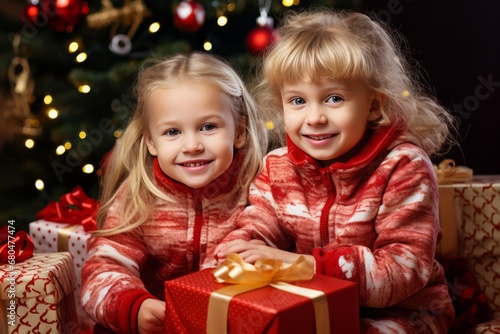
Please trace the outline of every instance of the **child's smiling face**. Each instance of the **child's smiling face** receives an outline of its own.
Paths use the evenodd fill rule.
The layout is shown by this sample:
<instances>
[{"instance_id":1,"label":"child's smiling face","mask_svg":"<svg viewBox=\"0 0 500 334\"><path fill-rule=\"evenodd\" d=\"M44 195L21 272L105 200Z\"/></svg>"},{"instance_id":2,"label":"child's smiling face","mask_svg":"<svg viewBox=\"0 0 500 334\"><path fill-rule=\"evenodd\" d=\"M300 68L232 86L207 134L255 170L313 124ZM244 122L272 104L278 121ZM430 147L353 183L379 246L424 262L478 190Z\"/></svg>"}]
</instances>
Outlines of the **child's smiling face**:
<instances>
[{"instance_id":1,"label":"child's smiling face","mask_svg":"<svg viewBox=\"0 0 500 334\"><path fill-rule=\"evenodd\" d=\"M287 134L296 146L320 162L326 163L343 155L355 146L362 138L369 121L377 119L380 115L380 107L382 103L380 94L373 92L362 80L350 79L324 79L317 82L308 82L286 83L281 88L285 129Z\"/></svg>"},{"instance_id":2,"label":"child's smiling face","mask_svg":"<svg viewBox=\"0 0 500 334\"><path fill-rule=\"evenodd\" d=\"M237 134L237 127L229 104L223 93L213 85L194 81L179 84L174 88L167 89L159 88L153 91L146 106L149 126L149 133L146 137L146 141L149 152L157 158L162 171L171 178L192 188L199 188L206 185L216 178L223 174L232 162L234 148L241 148L244 140Z\"/></svg>"}]
</instances>

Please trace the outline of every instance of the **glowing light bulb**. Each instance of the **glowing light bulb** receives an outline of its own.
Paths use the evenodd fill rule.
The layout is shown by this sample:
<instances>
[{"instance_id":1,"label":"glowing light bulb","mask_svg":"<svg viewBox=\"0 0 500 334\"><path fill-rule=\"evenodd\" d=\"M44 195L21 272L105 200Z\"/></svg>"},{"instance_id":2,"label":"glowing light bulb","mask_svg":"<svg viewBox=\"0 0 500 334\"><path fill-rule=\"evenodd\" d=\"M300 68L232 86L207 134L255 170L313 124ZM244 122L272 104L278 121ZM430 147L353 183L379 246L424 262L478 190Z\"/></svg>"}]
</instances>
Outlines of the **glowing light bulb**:
<instances>
[{"instance_id":1,"label":"glowing light bulb","mask_svg":"<svg viewBox=\"0 0 500 334\"><path fill-rule=\"evenodd\" d=\"M60 112L56 109L52 108L47 111L47 116L51 119L56 119L58 117L59 113Z\"/></svg>"},{"instance_id":2,"label":"glowing light bulb","mask_svg":"<svg viewBox=\"0 0 500 334\"><path fill-rule=\"evenodd\" d=\"M82 171L87 174L89 174L93 172L94 170L94 166L91 164L87 164L82 167Z\"/></svg>"},{"instance_id":3,"label":"glowing light bulb","mask_svg":"<svg viewBox=\"0 0 500 334\"><path fill-rule=\"evenodd\" d=\"M35 144L34 140L30 139L28 139L25 141L25 145L28 149L32 149L35 145Z\"/></svg>"},{"instance_id":4,"label":"glowing light bulb","mask_svg":"<svg viewBox=\"0 0 500 334\"><path fill-rule=\"evenodd\" d=\"M81 52L83 53L78 54L75 59L76 59L76 61L80 63L85 61L87 58L87 54L85 52Z\"/></svg>"},{"instance_id":5,"label":"glowing light bulb","mask_svg":"<svg viewBox=\"0 0 500 334\"><path fill-rule=\"evenodd\" d=\"M151 33L155 33L159 31L160 27L160 23L159 22L156 22L152 23L149 27L149 32Z\"/></svg>"},{"instance_id":6,"label":"glowing light bulb","mask_svg":"<svg viewBox=\"0 0 500 334\"><path fill-rule=\"evenodd\" d=\"M79 48L79 44L76 42L71 42L68 47L68 51L71 53L72 53L76 52Z\"/></svg>"},{"instance_id":7,"label":"glowing light bulb","mask_svg":"<svg viewBox=\"0 0 500 334\"><path fill-rule=\"evenodd\" d=\"M66 149L63 145L59 145L56 149L56 153L57 155L61 155L65 153Z\"/></svg>"},{"instance_id":8,"label":"glowing light bulb","mask_svg":"<svg viewBox=\"0 0 500 334\"><path fill-rule=\"evenodd\" d=\"M209 51L212 50L212 46L213 47L211 42L207 41L203 44L203 47L205 51Z\"/></svg>"},{"instance_id":9,"label":"glowing light bulb","mask_svg":"<svg viewBox=\"0 0 500 334\"><path fill-rule=\"evenodd\" d=\"M219 17L218 16L217 23L220 27L221 25L221 27L226 25L228 21L228 18L225 16L223 15Z\"/></svg>"},{"instance_id":10,"label":"glowing light bulb","mask_svg":"<svg viewBox=\"0 0 500 334\"><path fill-rule=\"evenodd\" d=\"M80 85L78 88L78 91L81 93L85 93L83 94L89 93L91 89L89 85L85 84L84 85Z\"/></svg>"},{"instance_id":11,"label":"glowing light bulb","mask_svg":"<svg viewBox=\"0 0 500 334\"><path fill-rule=\"evenodd\" d=\"M41 179L37 179L35 182L35 185L36 189L40 190L40 191L44 189L44 183Z\"/></svg>"}]
</instances>

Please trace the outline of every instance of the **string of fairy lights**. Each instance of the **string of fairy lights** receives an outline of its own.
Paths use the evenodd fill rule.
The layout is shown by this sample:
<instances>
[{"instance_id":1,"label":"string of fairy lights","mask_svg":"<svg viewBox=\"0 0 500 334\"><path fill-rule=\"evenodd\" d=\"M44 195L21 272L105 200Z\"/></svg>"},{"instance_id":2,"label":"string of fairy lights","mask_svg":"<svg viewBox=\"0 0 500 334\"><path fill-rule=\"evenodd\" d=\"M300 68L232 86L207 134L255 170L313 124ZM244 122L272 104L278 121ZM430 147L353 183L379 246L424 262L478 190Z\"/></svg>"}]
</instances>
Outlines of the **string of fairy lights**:
<instances>
[{"instance_id":1,"label":"string of fairy lights","mask_svg":"<svg viewBox=\"0 0 500 334\"><path fill-rule=\"evenodd\" d=\"M146 7L142 5L142 0L134 0L124 1L124 8L114 8L110 0L101 0L103 5L101 11L96 13L88 13L88 5L86 9L87 23L90 27L101 28L110 26L115 36L111 33L110 51L118 54L130 51L129 45L138 24L142 23L143 19L150 14ZM221 1L212 1L211 5L216 8L216 23L219 28L225 27L229 23L231 13L236 11L238 5L243 5L244 1L234 0L229 2ZM81 64L87 61L92 56L87 53L83 44L76 39L68 44L67 52L74 56L75 64ZM46 110L42 113L50 120L56 120L62 113L56 108L57 102L50 93L42 97ZM78 144L69 140L64 141L55 144L54 150L56 155L61 156L73 150ZM272 0L259 0L260 15L256 22L264 20L269 24L268 14ZM32 0L29 4L25 14L33 20L37 20L37 15L43 14L37 6L38 1ZM100 175L101 171L91 163L82 161L80 165L81 172L88 174L96 173ZM92 90L92 83L80 83L75 85L75 89L81 94L89 94ZM158 20L149 24L147 31L150 34L155 34L161 31L161 24ZM25 147L30 150L36 148L36 136L28 136L24 143ZM282 6L287 7L299 5L300 0L282 0ZM205 51L210 52L214 46L208 36L202 46ZM193 21L189 24L201 25L204 23L204 12L202 17L193 13L193 17L199 21ZM44 190L46 184L39 177L34 184L37 190ZM81 129L78 134L79 140L84 140L87 136L86 129ZM121 19L120 32L112 29L117 19ZM183 0L179 5L186 3L192 6L200 4L193 0ZM131 26L128 34L122 31L125 22ZM113 136L118 139L123 131L118 129L113 132ZM40 126L40 122L35 117L31 126L35 128ZM67 26L59 29L64 29L68 32L72 32L73 26ZM265 128L272 129L275 125L268 121ZM27 99L30 103L34 102L34 96L30 95ZM187 26L192 32L200 27ZM115 37L119 37L117 44L113 44ZM135 15L132 17L125 17L128 15ZM84 1L82 0L68 0L72 1Z\"/></svg>"}]
</instances>

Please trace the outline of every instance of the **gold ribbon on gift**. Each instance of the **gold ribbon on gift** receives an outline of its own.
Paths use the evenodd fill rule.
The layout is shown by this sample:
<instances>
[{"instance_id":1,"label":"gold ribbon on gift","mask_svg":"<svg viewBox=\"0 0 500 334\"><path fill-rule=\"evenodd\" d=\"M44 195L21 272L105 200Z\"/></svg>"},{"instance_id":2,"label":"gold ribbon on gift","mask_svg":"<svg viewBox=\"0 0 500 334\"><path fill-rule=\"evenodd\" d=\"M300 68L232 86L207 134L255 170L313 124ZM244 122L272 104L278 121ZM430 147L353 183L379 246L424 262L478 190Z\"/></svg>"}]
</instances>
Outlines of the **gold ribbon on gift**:
<instances>
[{"instance_id":1,"label":"gold ribbon on gift","mask_svg":"<svg viewBox=\"0 0 500 334\"><path fill-rule=\"evenodd\" d=\"M442 238L439 245L439 252L443 257L452 259L459 257L458 244L457 221L455 203L455 195L453 187L439 187L439 218L442 231ZM438 185L450 185L459 182L467 182L471 180L473 176L473 170L465 166L456 166L455 160L449 159L444 159L438 166L434 165L434 169L436 173Z\"/></svg>"},{"instance_id":2,"label":"gold ribbon on gift","mask_svg":"<svg viewBox=\"0 0 500 334\"><path fill-rule=\"evenodd\" d=\"M227 333L227 319L230 300L237 295L268 286L312 299L315 313L316 333L330 333L329 313L326 295L321 291L300 287L285 282L309 280L314 276L314 265L301 256L293 263L288 264L278 260L259 260L253 265L244 262L238 254L229 254L221 265L212 271L218 283L229 283L234 284L214 291L210 296L208 308L207 329L207 334L216 334Z\"/></svg>"},{"instance_id":3,"label":"gold ribbon on gift","mask_svg":"<svg viewBox=\"0 0 500 334\"><path fill-rule=\"evenodd\" d=\"M458 182L466 182L471 180L473 176L473 170L465 166L456 166L455 160L449 159L444 159L438 166L434 165L434 169L437 177L437 181L439 185L446 184L450 184Z\"/></svg>"},{"instance_id":4,"label":"gold ribbon on gift","mask_svg":"<svg viewBox=\"0 0 500 334\"><path fill-rule=\"evenodd\" d=\"M67 252L69 249L69 238L72 233L81 225L77 224L73 224L59 229L58 228L57 246L57 251L60 252Z\"/></svg>"}]
</instances>

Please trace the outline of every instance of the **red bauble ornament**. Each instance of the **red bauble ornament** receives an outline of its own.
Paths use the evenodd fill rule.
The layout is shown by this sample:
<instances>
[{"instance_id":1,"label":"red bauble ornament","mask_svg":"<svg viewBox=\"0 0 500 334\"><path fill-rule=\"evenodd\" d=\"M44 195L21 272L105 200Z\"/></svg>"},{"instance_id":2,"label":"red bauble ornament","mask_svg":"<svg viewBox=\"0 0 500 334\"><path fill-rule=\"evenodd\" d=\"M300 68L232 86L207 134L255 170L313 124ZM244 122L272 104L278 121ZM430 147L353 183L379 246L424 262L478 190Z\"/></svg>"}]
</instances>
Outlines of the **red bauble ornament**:
<instances>
[{"instance_id":1,"label":"red bauble ornament","mask_svg":"<svg viewBox=\"0 0 500 334\"><path fill-rule=\"evenodd\" d=\"M174 18L173 23L176 28L183 31L190 32L196 32L201 28L204 23L205 19L205 11L202 5L195 1L189 0L185 0L180 2L177 6L174 11Z\"/></svg>"},{"instance_id":2,"label":"red bauble ornament","mask_svg":"<svg viewBox=\"0 0 500 334\"><path fill-rule=\"evenodd\" d=\"M253 54L258 55L262 54L263 51L270 45L275 42L278 38L276 33L274 29L267 25L259 26L250 31L246 38L246 46L247 50Z\"/></svg>"},{"instance_id":3,"label":"red bauble ornament","mask_svg":"<svg viewBox=\"0 0 500 334\"><path fill-rule=\"evenodd\" d=\"M36 28L41 28L47 25L58 32L66 32L71 33L76 25L81 21L84 16L88 14L89 10L87 2L80 0L44 0L36 1L30 0L24 11L24 15Z\"/></svg>"}]
</instances>

